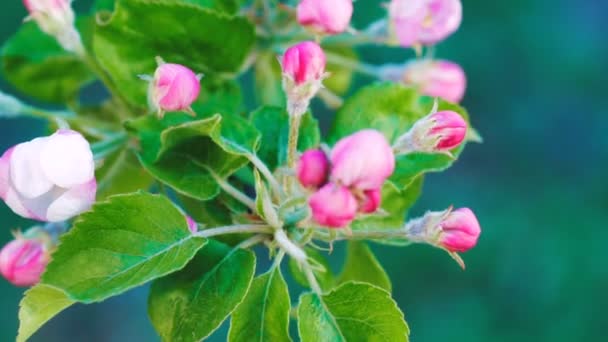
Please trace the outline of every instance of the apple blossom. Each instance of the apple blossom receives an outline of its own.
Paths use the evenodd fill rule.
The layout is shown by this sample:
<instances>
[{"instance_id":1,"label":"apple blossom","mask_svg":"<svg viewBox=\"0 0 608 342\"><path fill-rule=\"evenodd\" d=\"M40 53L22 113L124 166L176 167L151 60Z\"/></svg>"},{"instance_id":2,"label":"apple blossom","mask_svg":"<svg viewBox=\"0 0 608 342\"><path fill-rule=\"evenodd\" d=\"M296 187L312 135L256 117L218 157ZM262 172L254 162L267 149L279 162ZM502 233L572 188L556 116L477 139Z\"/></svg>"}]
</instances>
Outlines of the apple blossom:
<instances>
[{"instance_id":1,"label":"apple blossom","mask_svg":"<svg viewBox=\"0 0 608 342\"><path fill-rule=\"evenodd\" d=\"M39 282L40 278L46 267L50 259L50 253L48 249L48 242L40 237L28 238L22 235L18 235L15 239L4 246L0 252L0 272L8 281L17 286L32 286Z\"/></svg>"},{"instance_id":2,"label":"apple blossom","mask_svg":"<svg viewBox=\"0 0 608 342\"><path fill-rule=\"evenodd\" d=\"M84 54L84 50L80 36L74 25L75 21L75 17L74 12L71 7L71 0L23 0L24 4L29 13L29 17L35 21L43 32L55 37L61 46L68 51L75 52L79 54Z\"/></svg>"},{"instance_id":3,"label":"apple blossom","mask_svg":"<svg viewBox=\"0 0 608 342\"><path fill-rule=\"evenodd\" d=\"M94 174L95 167L92 152L89 144L81 134L71 130L60 130L48 137L38 138L18 145L6 151L0 159L0 196L14 212L24 217L41 221L57 222L69 219L89 209L95 199L97 186Z\"/></svg>"},{"instance_id":4,"label":"apple blossom","mask_svg":"<svg viewBox=\"0 0 608 342\"><path fill-rule=\"evenodd\" d=\"M150 79L146 76L141 77L150 81L148 92L148 102L153 111L157 112L161 119L166 112L182 111L194 115L191 108L192 103L198 98L201 89L200 82L202 75L196 74L188 68L179 64L165 63L158 57L158 66L154 74L154 77Z\"/></svg>"},{"instance_id":5,"label":"apple blossom","mask_svg":"<svg viewBox=\"0 0 608 342\"><path fill-rule=\"evenodd\" d=\"M439 97L451 102L458 103L463 99L466 89L466 76L463 70L459 65L452 62L440 60L438 61L425 60L411 62L407 64L404 71L402 80L406 84L415 86L419 88L421 93L428 96Z\"/></svg>"}]
</instances>

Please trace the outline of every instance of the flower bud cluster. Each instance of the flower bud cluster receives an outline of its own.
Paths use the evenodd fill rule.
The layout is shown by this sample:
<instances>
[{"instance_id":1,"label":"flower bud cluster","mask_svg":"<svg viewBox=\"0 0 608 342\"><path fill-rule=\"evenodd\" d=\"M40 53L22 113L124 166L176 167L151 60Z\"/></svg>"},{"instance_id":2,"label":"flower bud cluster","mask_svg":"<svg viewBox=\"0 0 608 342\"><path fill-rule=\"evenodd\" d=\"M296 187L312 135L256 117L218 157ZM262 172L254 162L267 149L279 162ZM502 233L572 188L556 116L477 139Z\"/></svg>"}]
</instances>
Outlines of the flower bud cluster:
<instances>
[{"instance_id":1,"label":"flower bud cluster","mask_svg":"<svg viewBox=\"0 0 608 342\"><path fill-rule=\"evenodd\" d=\"M67 220L89 209L95 199L97 184L94 175L95 164L90 146L86 139L77 132L70 130L60 130L48 137L38 138L18 145L7 150L0 159L0 196L15 213L27 218L41 221L56 222Z\"/></svg>"},{"instance_id":2,"label":"flower bud cluster","mask_svg":"<svg viewBox=\"0 0 608 342\"><path fill-rule=\"evenodd\" d=\"M328 156L322 150L311 150L304 153L297 167L297 173L301 184L305 187L316 190L309 200L314 220L320 225L335 228L347 227L354 219L357 213L374 213L381 205L381 190L385 181L393 173L395 166L395 158L391 147L382 133L374 130L362 130L338 141Z\"/></svg>"}]
</instances>

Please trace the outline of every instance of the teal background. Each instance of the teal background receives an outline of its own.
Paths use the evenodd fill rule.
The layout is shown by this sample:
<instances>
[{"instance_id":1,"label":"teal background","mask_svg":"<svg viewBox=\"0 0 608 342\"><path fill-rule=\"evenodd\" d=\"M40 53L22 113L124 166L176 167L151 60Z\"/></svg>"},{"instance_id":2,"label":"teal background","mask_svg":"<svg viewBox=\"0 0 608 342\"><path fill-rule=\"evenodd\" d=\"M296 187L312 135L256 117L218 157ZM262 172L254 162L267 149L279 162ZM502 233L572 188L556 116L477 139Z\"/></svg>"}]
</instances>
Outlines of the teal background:
<instances>
[{"instance_id":1,"label":"teal background","mask_svg":"<svg viewBox=\"0 0 608 342\"><path fill-rule=\"evenodd\" d=\"M448 341L604 341L606 334L608 295L608 227L608 183L605 176L608 163L608 85L608 26L606 18L608 3L604 1L530 0L491 1L464 0L464 21L460 31L437 48L437 55L461 63L468 75L469 87L463 104L471 113L473 122L485 139L484 144L470 145L455 166L446 172L428 177L424 194L414 211L420 215L427 209L439 210L451 205L472 207L479 217L483 230L478 246L463 256L468 267L464 273L444 252L425 246L402 248L373 246L393 280L394 294L412 329L411 340L421 342ZM73 307L56 318L41 330L31 341L157 341L146 315L147 288L142 288L97 305ZM13 341L17 328L17 310L22 291L0 280L0 341ZM0 121L0 151L39 134L44 127L38 121L21 119ZM17 30L25 12L20 1L4 1L0 13L0 42ZM379 1L358 0L355 7L355 26L360 27L384 14ZM412 55L404 50L367 48L360 52L372 63L399 62ZM28 228L28 223L19 219L1 203L0 210L1 241L9 241L11 228ZM89 2L79 0L75 3L79 10L87 8ZM0 80L0 89L13 93L10 86ZM224 328L215 339L223 340ZM361 85L370 80L359 78ZM318 110L317 116L328 115Z\"/></svg>"}]
</instances>

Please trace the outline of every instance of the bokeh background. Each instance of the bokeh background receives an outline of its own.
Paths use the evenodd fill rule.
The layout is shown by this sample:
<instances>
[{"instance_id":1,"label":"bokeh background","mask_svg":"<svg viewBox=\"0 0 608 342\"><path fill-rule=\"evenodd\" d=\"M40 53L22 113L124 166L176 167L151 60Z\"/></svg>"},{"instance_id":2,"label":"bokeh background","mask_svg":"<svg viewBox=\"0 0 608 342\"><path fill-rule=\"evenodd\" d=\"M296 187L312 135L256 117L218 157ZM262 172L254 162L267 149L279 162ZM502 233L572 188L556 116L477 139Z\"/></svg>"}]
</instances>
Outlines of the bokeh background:
<instances>
[{"instance_id":1,"label":"bokeh background","mask_svg":"<svg viewBox=\"0 0 608 342\"><path fill-rule=\"evenodd\" d=\"M608 2L593 0L516 0L502 1L464 0L465 19L459 32L438 47L437 55L461 63L468 74L469 86L464 105L471 113L473 123L486 139L482 145L470 145L456 165L447 172L427 177L424 194L414 211L420 215L427 209L442 209L452 204L474 208L483 227L483 234L476 249L464 255L468 268L464 273L443 252L424 246L401 248L374 246L393 281L394 294L412 329L411 340L419 342L452 341L605 341L608 303L608 187L608 109ZM53 319L31 341L158 341L146 315L147 288L141 288L101 304L71 308ZM0 341L13 341L18 327L17 310L22 291L0 280ZM0 120L0 150L40 134L44 127L36 120ZM2 2L0 14L0 41L4 41L17 30L26 13L19 0ZM361 27L384 14L379 1L357 0L354 26ZM360 51L372 63L403 61L411 53L397 50L370 48ZM9 241L10 229L29 226L0 203L0 241ZM92 1L78 0L75 7L84 11ZM226 330L224 326L212 340L224 341ZM1 90L13 94L13 89L0 79Z\"/></svg>"}]
</instances>

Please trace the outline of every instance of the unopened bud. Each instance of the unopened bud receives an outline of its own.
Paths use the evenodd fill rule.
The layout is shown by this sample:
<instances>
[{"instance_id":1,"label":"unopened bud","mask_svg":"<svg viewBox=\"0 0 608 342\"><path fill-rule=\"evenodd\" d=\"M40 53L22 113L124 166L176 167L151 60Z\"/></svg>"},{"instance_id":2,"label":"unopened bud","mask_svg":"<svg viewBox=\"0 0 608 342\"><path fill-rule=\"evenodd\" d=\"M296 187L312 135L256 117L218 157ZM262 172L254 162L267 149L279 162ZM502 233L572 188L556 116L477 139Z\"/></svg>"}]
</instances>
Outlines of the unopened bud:
<instances>
[{"instance_id":1,"label":"unopened bud","mask_svg":"<svg viewBox=\"0 0 608 342\"><path fill-rule=\"evenodd\" d=\"M325 153L319 149L315 149L313 150L309 150L303 153L297 165L297 169L296 170L298 179L303 186L307 188L317 188L326 183L329 171L329 162Z\"/></svg>"},{"instance_id":2,"label":"unopened bud","mask_svg":"<svg viewBox=\"0 0 608 342\"><path fill-rule=\"evenodd\" d=\"M376 130L366 129L353 134L338 141L332 150L330 159L332 165L331 180L337 184L355 188L362 191L377 189L381 188L386 179L391 176L395 168L395 159L392 148L383 134Z\"/></svg>"},{"instance_id":3,"label":"unopened bud","mask_svg":"<svg viewBox=\"0 0 608 342\"><path fill-rule=\"evenodd\" d=\"M327 184L310 197L309 201L314 221L322 226L333 228L342 228L347 226L354 220L358 207L357 201L348 188L331 184Z\"/></svg>"},{"instance_id":4,"label":"unopened bud","mask_svg":"<svg viewBox=\"0 0 608 342\"><path fill-rule=\"evenodd\" d=\"M54 36L63 48L81 55L85 53L80 36L74 25L75 20L75 16L71 6L71 0L24 0L24 4L29 13L31 18L36 21L41 30L49 35Z\"/></svg>"},{"instance_id":5,"label":"unopened bud","mask_svg":"<svg viewBox=\"0 0 608 342\"><path fill-rule=\"evenodd\" d=\"M352 0L334 0L330 1L324 0L302 0L297 7L297 19L300 24L309 28L314 32L322 34L338 34L343 32L348 28L353 12L353 7Z\"/></svg>"},{"instance_id":6,"label":"unopened bud","mask_svg":"<svg viewBox=\"0 0 608 342\"><path fill-rule=\"evenodd\" d=\"M418 88L422 94L429 96L442 98L450 102L457 103L461 101L465 94L467 81L466 76L462 68L457 64L447 61L415 61L407 64L404 71L402 80L405 84L412 85Z\"/></svg>"},{"instance_id":7,"label":"unopened bud","mask_svg":"<svg viewBox=\"0 0 608 342\"><path fill-rule=\"evenodd\" d=\"M389 14L391 23L398 41L401 46L408 47L419 45L431 45L443 40L456 31L460 26L462 19L462 5L460 0L392 0L389 6Z\"/></svg>"},{"instance_id":8,"label":"unopened bud","mask_svg":"<svg viewBox=\"0 0 608 342\"><path fill-rule=\"evenodd\" d=\"M441 153L450 154L450 150L460 145L465 139L467 131L467 123L458 113L451 111L441 111L425 117L416 122L412 128L408 132L398 139L395 145L395 150L400 154L404 154L416 152L431 153Z\"/></svg>"},{"instance_id":9,"label":"unopened bud","mask_svg":"<svg viewBox=\"0 0 608 342\"><path fill-rule=\"evenodd\" d=\"M326 59L325 54L320 46L314 42L306 41L297 44L286 50L281 63L283 75L283 87L288 100L288 112L292 115L299 116L305 113L309 105L310 101L316 94L322 86L322 81L325 76Z\"/></svg>"},{"instance_id":10,"label":"unopened bud","mask_svg":"<svg viewBox=\"0 0 608 342\"><path fill-rule=\"evenodd\" d=\"M32 286L39 282L40 278L46 267L50 258L49 245L50 239L46 239L41 235L30 238L20 235L15 239L4 246L0 253L0 272L8 281L17 286ZM31 230L40 230L36 227Z\"/></svg>"},{"instance_id":11,"label":"unopened bud","mask_svg":"<svg viewBox=\"0 0 608 342\"><path fill-rule=\"evenodd\" d=\"M360 212L368 214L373 213L377 211L381 204L382 195L380 189L374 189L372 190L368 190L363 193L364 197L360 205L359 210Z\"/></svg>"},{"instance_id":12,"label":"unopened bud","mask_svg":"<svg viewBox=\"0 0 608 342\"><path fill-rule=\"evenodd\" d=\"M196 74L188 68L178 64L164 63L159 57L158 61L159 65L156 70L154 76L150 81L148 93L148 100L152 110L157 112L161 119L165 112L170 112L181 111L195 116L191 108L192 103L196 100L200 92L200 80L202 75Z\"/></svg>"}]
</instances>

